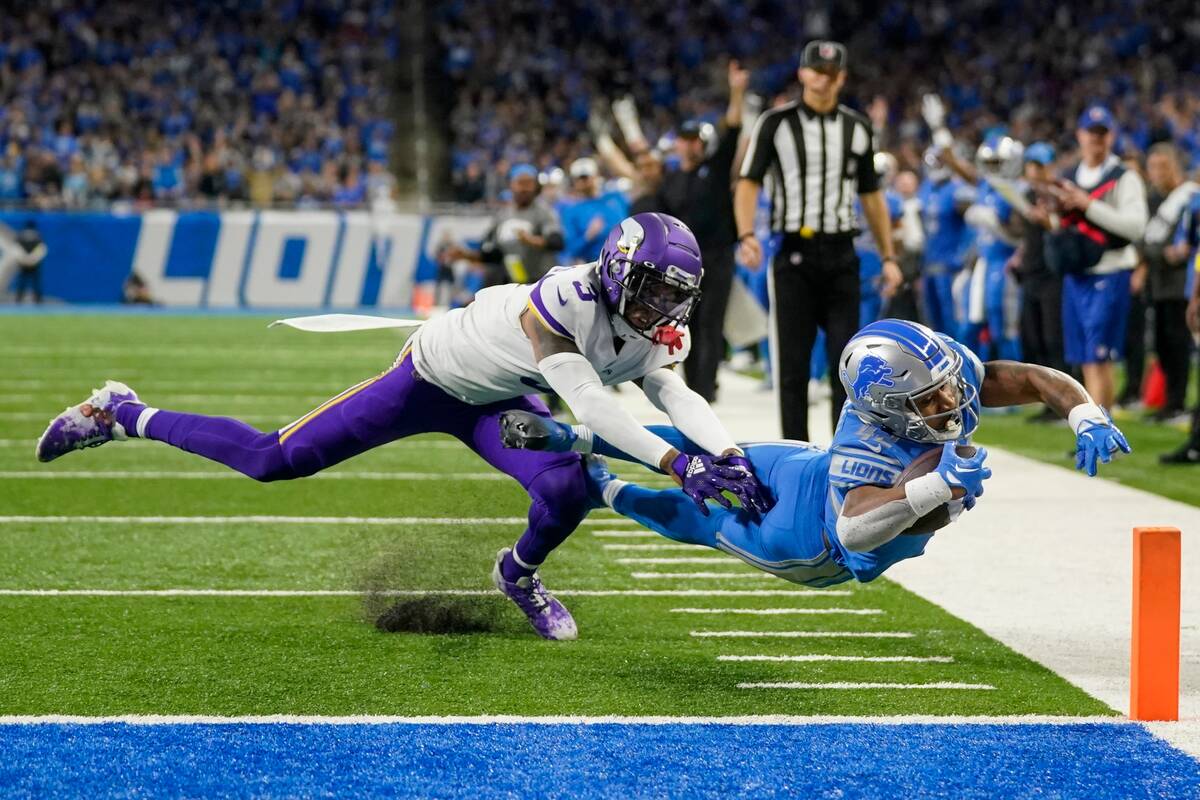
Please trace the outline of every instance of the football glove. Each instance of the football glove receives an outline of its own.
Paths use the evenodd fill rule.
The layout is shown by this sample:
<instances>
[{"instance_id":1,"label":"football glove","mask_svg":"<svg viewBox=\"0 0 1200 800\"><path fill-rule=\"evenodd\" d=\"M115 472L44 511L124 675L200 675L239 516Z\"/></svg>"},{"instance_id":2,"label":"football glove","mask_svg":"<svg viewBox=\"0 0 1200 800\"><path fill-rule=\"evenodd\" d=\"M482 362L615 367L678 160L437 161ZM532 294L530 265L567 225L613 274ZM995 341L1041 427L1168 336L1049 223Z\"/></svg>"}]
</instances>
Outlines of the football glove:
<instances>
[{"instance_id":1,"label":"football glove","mask_svg":"<svg viewBox=\"0 0 1200 800\"><path fill-rule=\"evenodd\" d=\"M942 477L951 490L961 488L965 491L964 508L974 507L974 499L982 495L984 490L983 481L991 477L992 471L983 465L987 455L986 448L978 447L973 456L962 456L956 453L956 442L948 442L943 447L943 452L935 473Z\"/></svg>"},{"instance_id":2,"label":"football glove","mask_svg":"<svg viewBox=\"0 0 1200 800\"><path fill-rule=\"evenodd\" d=\"M747 509L752 515L759 518L770 510L773 503L767 491L753 474L751 463L744 455L730 455L723 456L716 460L716 464L730 467L741 472L743 476L741 480L735 488L729 490L739 501L743 508Z\"/></svg>"},{"instance_id":3,"label":"football glove","mask_svg":"<svg viewBox=\"0 0 1200 800\"><path fill-rule=\"evenodd\" d=\"M1076 468L1087 472L1090 477L1097 474L1098 463L1110 463L1117 452L1130 453L1131 447L1122 432L1113 424L1109 415L1105 412L1106 422L1086 420L1079 425L1076 444Z\"/></svg>"},{"instance_id":4,"label":"football glove","mask_svg":"<svg viewBox=\"0 0 1200 800\"><path fill-rule=\"evenodd\" d=\"M737 467L719 463L719 458L708 455L695 455L679 454L671 464L671 471L680 480L683 491L694 501L701 512L707 516L709 512L705 501L711 498L727 509L732 509L732 503L722 492L727 491L736 496L739 490L748 491L746 484L747 472Z\"/></svg>"}]
</instances>

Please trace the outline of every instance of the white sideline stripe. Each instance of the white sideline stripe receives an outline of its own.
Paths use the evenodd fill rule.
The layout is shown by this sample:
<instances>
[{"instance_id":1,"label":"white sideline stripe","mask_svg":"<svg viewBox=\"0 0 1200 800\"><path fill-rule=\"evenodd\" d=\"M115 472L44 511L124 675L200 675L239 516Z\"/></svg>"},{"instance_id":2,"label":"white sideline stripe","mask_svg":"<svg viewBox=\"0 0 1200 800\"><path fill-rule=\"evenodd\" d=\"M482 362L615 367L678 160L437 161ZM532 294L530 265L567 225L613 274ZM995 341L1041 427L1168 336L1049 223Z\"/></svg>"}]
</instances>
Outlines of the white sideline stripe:
<instances>
[{"instance_id":1,"label":"white sideline stripe","mask_svg":"<svg viewBox=\"0 0 1200 800\"><path fill-rule=\"evenodd\" d=\"M690 551L694 552L700 549L706 549L702 545L682 544L649 544L607 543L601 545L602 549L614 551ZM624 532L619 532L623 535L631 535Z\"/></svg>"},{"instance_id":2,"label":"white sideline stripe","mask_svg":"<svg viewBox=\"0 0 1200 800\"><path fill-rule=\"evenodd\" d=\"M123 516L79 515L12 515L0 517L0 523L102 523L125 524L299 524L422 525L442 525L453 526L476 525L504 525L527 524L527 517L464 517L458 518L436 517L275 516L271 515L207 516ZM622 521L613 519L585 519L580 525L608 525Z\"/></svg>"},{"instance_id":3,"label":"white sideline stripe","mask_svg":"<svg viewBox=\"0 0 1200 800\"><path fill-rule=\"evenodd\" d=\"M234 471L187 471L183 470L129 471L106 470L100 471L62 471L56 472L33 470L18 471L0 471L0 478L44 480L61 479L132 479L143 480L166 479L213 480L246 480L246 476ZM324 480L393 480L414 481L437 480L473 481L511 481L510 476L499 472L432 472L341 471L337 472L322 472L309 477Z\"/></svg>"},{"instance_id":4,"label":"white sideline stripe","mask_svg":"<svg viewBox=\"0 0 1200 800\"><path fill-rule=\"evenodd\" d=\"M458 589L441 590L433 589L359 590L340 589L334 590L309 589L226 589L182 588L160 589L70 589L31 588L27 589L0 589L0 596L27 597L176 597L311 597L381 595L386 596L456 596L469 597L498 595L495 589L480 590ZM690 589L668 590L614 589L591 590L581 589L555 589L554 594L564 596L589 597L766 597L795 596L807 593L790 590L750 590Z\"/></svg>"},{"instance_id":5,"label":"white sideline stripe","mask_svg":"<svg viewBox=\"0 0 1200 800\"><path fill-rule=\"evenodd\" d=\"M241 724L265 725L278 724L329 725L462 725L471 724L584 725L614 724L655 726L679 724L753 726L775 725L794 726L855 724L892 726L905 725L1038 725L1055 726L1085 724L1118 726L1136 724L1124 717L1106 716L941 716L925 715L897 716L846 716L752 715L730 716L549 716L484 715L478 716L385 716L377 715L343 716L295 715L288 714L247 716L172 715L133 715L108 716L44 715L0 715L0 725L68 724L77 725L119 724L140 725Z\"/></svg>"},{"instance_id":6,"label":"white sideline stripe","mask_svg":"<svg viewBox=\"0 0 1200 800\"><path fill-rule=\"evenodd\" d=\"M641 580L662 579L723 579L746 580L774 580L777 576L767 573L702 572L685 572L669 573L647 572L632 572L631 577Z\"/></svg>"},{"instance_id":7,"label":"white sideline stripe","mask_svg":"<svg viewBox=\"0 0 1200 800\"><path fill-rule=\"evenodd\" d=\"M641 538L658 538L660 535L652 531L640 530L600 530L592 532L594 536L604 538L614 538L619 537L624 538L628 537ZM615 522L620 520L610 520ZM689 544L688 547L693 547Z\"/></svg>"},{"instance_id":8,"label":"white sideline stripe","mask_svg":"<svg viewBox=\"0 0 1200 800\"><path fill-rule=\"evenodd\" d=\"M908 632L879 631L875 632L846 631L738 631L691 631L690 636L700 638L906 638L913 638L915 634Z\"/></svg>"},{"instance_id":9,"label":"white sideline stripe","mask_svg":"<svg viewBox=\"0 0 1200 800\"><path fill-rule=\"evenodd\" d=\"M929 689L936 690L993 690L997 687L987 684L979 684L948 682L918 683L824 682L807 683L803 682L765 682L761 683L739 683L736 688L745 689L783 689L804 690L809 689L832 690L855 690L872 689L915 690Z\"/></svg>"},{"instance_id":10,"label":"white sideline stripe","mask_svg":"<svg viewBox=\"0 0 1200 800\"><path fill-rule=\"evenodd\" d=\"M765 616L782 615L837 614L864 615L877 615L885 613L880 609L870 608L774 608L760 609L738 608L670 608L671 613L700 614L725 614L748 615L761 615Z\"/></svg>"},{"instance_id":11,"label":"white sideline stripe","mask_svg":"<svg viewBox=\"0 0 1200 800\"><path fill-rule=\"evenodd\" d=\"M807 654L805 655L785 655L781 656L759 655L719 655L715 658L719 661L740 662L859 662L882 663L952 663L954 659L948 656L931 656L927 657L909 656L867 656Z\"/></svg>"},{"instance_id":12,"label":"white sideline stripe","mask_svg":"<svg viewBox=\"0 0 1200 800\"><path fill-rule=\"evenodd\" d=\"M730 557L630 557L616 559L614 563L626 565L634 565L638 564L647 565L695 564L724 565L738 563Z\"/></svg>"}]
</instances>

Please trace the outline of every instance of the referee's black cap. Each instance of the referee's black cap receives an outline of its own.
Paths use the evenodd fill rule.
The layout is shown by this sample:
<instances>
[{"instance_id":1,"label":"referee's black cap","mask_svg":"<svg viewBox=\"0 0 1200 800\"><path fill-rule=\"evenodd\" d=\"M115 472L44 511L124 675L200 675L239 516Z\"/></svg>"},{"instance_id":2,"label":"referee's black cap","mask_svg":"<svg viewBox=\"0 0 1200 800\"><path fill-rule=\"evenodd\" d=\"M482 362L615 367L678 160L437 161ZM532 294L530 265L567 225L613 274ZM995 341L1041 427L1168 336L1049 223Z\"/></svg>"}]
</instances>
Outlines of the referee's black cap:
<instances>
[{"instance_id":1,"label":"referee's black cap","mask_svg":"<svg viewBox=\"0 0 1200 800\"><path fill-rule=\"evenodd\" d=\"M812 40L805 46L802 59L802 66L814 69L825 69L834 68L840 71L846 69L847 53L845 46L838 42L826 40Z\"/></svg>"}]
</instances>

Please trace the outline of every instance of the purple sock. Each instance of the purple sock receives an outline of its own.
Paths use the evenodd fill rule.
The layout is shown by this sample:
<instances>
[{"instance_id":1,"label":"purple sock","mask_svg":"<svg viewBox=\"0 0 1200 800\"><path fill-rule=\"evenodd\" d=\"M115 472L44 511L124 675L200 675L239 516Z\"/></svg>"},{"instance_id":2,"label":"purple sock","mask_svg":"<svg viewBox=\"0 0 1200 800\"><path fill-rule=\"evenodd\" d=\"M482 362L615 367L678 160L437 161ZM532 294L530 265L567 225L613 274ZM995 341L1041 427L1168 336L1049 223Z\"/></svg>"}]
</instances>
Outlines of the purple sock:
<instances>
[{"instance_id":1,"label":"purple sock","mask_svg":"<svg viewBox=\"0 0 1200 800\"><path fill-rule=\"evenodd\" d=\"M517 562L514 556L515 548L505 555L501 563L500 571L505 580L513 583L523 577L527 577L531 575L536 571L537 567L526 567Z\"/></svg>"},{"instance_id":2,"label":"purple sock","mask_svg":"<svg viewBox=\"0 0 1200 800\"><path fill-rule=\"evenodd\" d=\"M131 438L136 438L138 435L136 430L138 417L147 408L144 404L137 402L125 402L118 405L114 412L114 419L118 423L125 429L127 435Z\"/></svg>"}]
</instances>

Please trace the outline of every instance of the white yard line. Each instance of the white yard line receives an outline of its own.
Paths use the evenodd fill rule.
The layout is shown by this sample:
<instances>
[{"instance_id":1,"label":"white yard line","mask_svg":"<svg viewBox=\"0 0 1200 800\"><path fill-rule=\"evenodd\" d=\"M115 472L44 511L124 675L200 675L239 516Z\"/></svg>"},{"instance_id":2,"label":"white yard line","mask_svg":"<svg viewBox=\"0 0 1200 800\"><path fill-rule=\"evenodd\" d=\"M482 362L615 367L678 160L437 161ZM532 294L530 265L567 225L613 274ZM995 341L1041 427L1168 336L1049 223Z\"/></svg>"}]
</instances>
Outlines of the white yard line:
<instances>
[{"instance_id":1,"label":"white yard line","mask_svg":"<svg viewBox=\"0 0 1200 800\"><path fill-rule=\"evenodd\" d=\"M722 572L682 572L670 573L648 572L633 572L630 577L640 580L674 579L737 580L768 580L777 579L777 576L761 572L746 573Z\"/></svg>"},{"instance_id":2,"label":"white yard line","mask_svg":"<svg viewBox=\"0 0 1200 800\"><path fill-rule=\"evenodd\" d=\"M615 563L625 565L665 565L680 564L703 565L729 565L739 563L731 557L626 557L615 559Z\"/></svg>"},{"instance_id":3,"label":"white yard line","mask_svg":"<svg viewBox=\"0 0 1200 800\"><path fill-rule=\"evenodd\" d=\"M916 635L910 632L880 631L754 631L734 630L732 631L691 631L690 636L700 638L901 638L905 639L912 638Z\"/></svg>"},{"instance_id":4,"label":"white yard line","mask_svg":"<svg viewBox=\"0 0 1200 800\"><path fill-rule=\"evenodd\" d=\"M952 682L912 683L858 682L753 682L737 684L737 688L744 689L831 690L976 690L995 690L995 686L987 684L979 684Z\"/></svg>"},{"instance_id":5,"label":"white yard line","mask_svg":"<svg viewBox=\"0 0 1200 800\"><path fill-rule=\"evenodd\" d=\"M858 662L881 663L952 663L954 659L948 656L869 656L805 654L803 655L718 655L715 660L731 662Z\"/></svg>"},{"instance_id":6,"label":"white yard line","mask_svg":"<svg viewBox=\"0 0 1200 800\"><path fill-rule=\"evenodd\" d=\"M90 588L65 589L45 588L0 588L0 596L23 597L327 597L375 595L405 597L445 596L477 597L498 595L495 589L409 589L375 590L332 589L180 588L156 589L112 589ZM733 590L711 589L649 590L633 589L555 589L555 595L583 597L794 597L811 593L792 590Z\"/></svg>"},{"instance_id":7,"label":"white yard line","mask_svg":"<svg viewBox=\"0 0 1200 800\"><path fill-rule=\"evenodd\" d=\"M593 536L604 538L660 538L660 534L652 531L640 530L599 530L591 532ZM615 522L621 520L611 520Z\"/></svg>"},{"instance_id":8,"label":"white yard line","mask_svg":"<svg viewBox=\"0 0 1200 800\"><path fill-rule=\"evenodd\" d=\"M702 545L682 544L638 544L617 543L613 544L601 544L602 549L609 551L687 551L693 552L710 550ZM623 536L628 534L621 532Z\"/></svg>"},{"instance_id":9,"label":"white yard line","mask_svg":"<svg viewBox=\"0 0 1200 800\"><path fill-rule=\"evenodd\" d=\"M0 479L45 480L76 480L119 479L154 480L247 480L245 476L232 470L223 472L180 470L134 471L126 470L70 471L22 470L18 471L0 471ZM501 472L443 472L334 471L318 473L306 479L332 480L415 481L445 480L458 481L512 481L511 477Z\"/></svg>"},{"instance_id":10,"label":"white yard line","mask_svg":"<svg viewBox=\"0 0 1200 800\"><path fill-rule=\"evenodd\" d=\"M688 607L670 609L671 613L720 615L724 614L762 616L797 615L823 615L836 614L859 615L880 615L884 613L882 609L868 608L768 608L764 609L742 608L698 608Z\"/></svg>"},{"instance_id":11,"label":"white yard line","mask_svg":"<svg viewBox=\"0 0 1200 800\"><path fill-rule=\"evenodd\" d=\"M171 524L244 524L299 525L421 525L456 526L512 525L527 523L527 517L364 517L342 516L285 516L263 515L209 516L137 516L93 515L0 515L0 524L12 523L62 524L85 523L133 525L138 524L154 525ZM618 519L586 519L580 525L609 525L623 521Z\"/></svg>"},{"instance_id":12,"label":"white yard line","mask_svg":"<svg viewBox=\"0 0 1200 800\"><path fill-rule=\"evenodd\" d=\"M148 725L238 724L251 725L492 725L499 724L542 725L678 725L793 726L830 725L983 725L987 726L1034 725L1056 726L1081 724L1115 726L1133 724L1124 718L1108 716L936 716L932 715L860 716L743 715L739 716L527 716L505 715L455 716L383 716L379 715L333 716L283 714L247 716L176 715L145 715L132 714L108 716L51 715L0 715L0 725L88 725L111 724Z\"/></svg>"}]
</instances>

